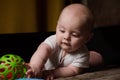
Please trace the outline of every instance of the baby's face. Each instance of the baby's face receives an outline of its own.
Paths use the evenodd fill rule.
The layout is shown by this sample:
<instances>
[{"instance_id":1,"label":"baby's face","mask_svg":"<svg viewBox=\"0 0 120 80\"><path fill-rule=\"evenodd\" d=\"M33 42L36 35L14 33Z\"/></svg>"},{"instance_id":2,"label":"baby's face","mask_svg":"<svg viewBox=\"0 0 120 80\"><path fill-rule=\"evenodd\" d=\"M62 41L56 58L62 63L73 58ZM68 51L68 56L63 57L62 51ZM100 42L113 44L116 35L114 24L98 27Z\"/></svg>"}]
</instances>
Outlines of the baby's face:
<instances>
[{"instance_id":1,"label":"baby's face","mask_svg":"<svg viewBox=\"0 0 120 80\"><path fill-rule=\"evenodd\" d=\"M84 26L85 22L84 18L82 19L83 16L80 17L82 18L75 17L74 15L70 16L72 15L65 15L67 16L63 16L59 19L56 30L57 42L59 46L60 44L60 47L64 50L68 52L71 52L76 50L82 46L84 44L85 44L89 36L89 34L85 32L84 28L83 28L85 25Z\"/></svg>"},{"instance_id":2,"label":"baby's face","mask_svg":"<svg viewBox=\"0 0 120 80\"><path fill-rule=\"evenodd\" d=\"M92 27L90 27L90 25L92 17L90 12L88 8L82 5L77 4L73 5L75 4L71 5L65 8L64 9L61 14L59 18L58 23L56 29L56 39L59 46L64 50L68 52L72 52L77 50L78 49L83 45L90 39L91 35L91 33L90 32ZM89 28L88 26L89 24Z\"/></svg>"}]
</instances>

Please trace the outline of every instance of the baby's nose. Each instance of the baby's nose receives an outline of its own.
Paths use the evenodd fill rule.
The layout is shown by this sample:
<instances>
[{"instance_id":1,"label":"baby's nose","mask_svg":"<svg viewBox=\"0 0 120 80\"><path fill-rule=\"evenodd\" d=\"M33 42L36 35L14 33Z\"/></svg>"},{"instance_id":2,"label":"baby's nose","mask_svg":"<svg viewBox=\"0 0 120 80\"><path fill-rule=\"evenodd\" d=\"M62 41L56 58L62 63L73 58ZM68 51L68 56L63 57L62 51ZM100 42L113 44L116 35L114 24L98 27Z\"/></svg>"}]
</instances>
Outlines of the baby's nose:
<instances>
[{"instance_id":1,"label":"baby's nose","mask_svg":"<svg viewBox=\"0 0 120 80\"><path fill-rule=\"evenodd\" d=\"M70 34L69 33L65 33L64 38L64 39L69 40L70 40Z\"/></svg>"}]
</instances>

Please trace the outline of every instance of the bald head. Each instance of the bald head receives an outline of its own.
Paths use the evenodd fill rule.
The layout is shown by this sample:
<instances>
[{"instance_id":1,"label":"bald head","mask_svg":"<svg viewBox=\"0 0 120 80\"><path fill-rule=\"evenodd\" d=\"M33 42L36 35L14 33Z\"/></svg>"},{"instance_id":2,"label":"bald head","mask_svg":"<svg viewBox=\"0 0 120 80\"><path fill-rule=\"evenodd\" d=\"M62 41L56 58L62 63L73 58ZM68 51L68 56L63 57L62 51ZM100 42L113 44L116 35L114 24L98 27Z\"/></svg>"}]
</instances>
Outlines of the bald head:
<instances>
[{"instance_id":1,"label":"bald head","mask_svg":"<svg viewBox=\"0 0 120 80\"><path fill-rule=\"evenodd\" d=\"M76 22L76 24L80 25L78 24L82 25L81 24L85 25L83 24L87 25L86 24L90 25L93 24L93 18L90 10L89 9L89 8L82 4L71 4L69 5L63 9L63 10L59 18L58 22L64 20L62 21L66 21L66 19L69 23L68 24L72 22L75 20ZM71 22L70 21L71 19Z\"/></svg>"},{"instance_id":2,"label":"bald head","mask_svg":"<svg viewBox=\"0 0 120 80\"><path fill-rule=\"evenodd\" d=\"M70 13L76 15L74 14L78 15L82 14L83 15L91 15L91 13L89 9L87 9L89 8L82 4L72 4L68 6L63 9L62 13L69 11L68 12Z\"/></svg>"}]
</instances>

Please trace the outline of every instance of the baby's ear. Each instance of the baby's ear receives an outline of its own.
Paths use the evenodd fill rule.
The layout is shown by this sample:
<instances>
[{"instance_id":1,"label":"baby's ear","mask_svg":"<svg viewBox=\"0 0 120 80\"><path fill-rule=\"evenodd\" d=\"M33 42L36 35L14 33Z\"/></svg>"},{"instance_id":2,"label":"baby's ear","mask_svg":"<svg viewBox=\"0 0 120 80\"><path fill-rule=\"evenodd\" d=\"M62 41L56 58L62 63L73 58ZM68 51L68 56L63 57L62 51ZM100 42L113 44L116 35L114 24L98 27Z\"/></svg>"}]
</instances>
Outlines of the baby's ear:
<instances>
[{"instance_id":1,"label":"baby's ear","mask_svg":"<svg viewBox=\"0 0 120 80\"><path fill-rule=\"evenodd\" d=\"M90 33L89 38L90 41L94 35L94 33Z\"/></svg>"},{"instance_id":2,"label":"baby's ear","mask_svg":"<svg viewBox=\"0 0 120 80\"><path fill-rule=\"evenodd\" d=\"M87 35L89 36L86 38L86 42L85 43L89 42L92 38L94 35L95 34L91 33Z\"/></svg>"}]
</instances>

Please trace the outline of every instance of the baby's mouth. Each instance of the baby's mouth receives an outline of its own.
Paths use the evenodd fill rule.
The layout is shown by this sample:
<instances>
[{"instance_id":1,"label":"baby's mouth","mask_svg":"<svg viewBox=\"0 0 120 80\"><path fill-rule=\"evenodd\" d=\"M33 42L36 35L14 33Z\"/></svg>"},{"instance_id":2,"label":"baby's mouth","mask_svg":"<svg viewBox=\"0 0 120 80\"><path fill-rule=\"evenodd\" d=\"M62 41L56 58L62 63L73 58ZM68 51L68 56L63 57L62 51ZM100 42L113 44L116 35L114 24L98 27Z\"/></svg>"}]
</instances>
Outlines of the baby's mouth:
<instances>
[{"instance_id":1,"label":"baby's mouth","mask_svg":"<svg viewBox=\"0 0 120 80\"><path fill-rule=\"evenodd\" d=\"M70 46L70 43L62 42L63 45Z\"/></svg>"}]
</instances>

